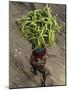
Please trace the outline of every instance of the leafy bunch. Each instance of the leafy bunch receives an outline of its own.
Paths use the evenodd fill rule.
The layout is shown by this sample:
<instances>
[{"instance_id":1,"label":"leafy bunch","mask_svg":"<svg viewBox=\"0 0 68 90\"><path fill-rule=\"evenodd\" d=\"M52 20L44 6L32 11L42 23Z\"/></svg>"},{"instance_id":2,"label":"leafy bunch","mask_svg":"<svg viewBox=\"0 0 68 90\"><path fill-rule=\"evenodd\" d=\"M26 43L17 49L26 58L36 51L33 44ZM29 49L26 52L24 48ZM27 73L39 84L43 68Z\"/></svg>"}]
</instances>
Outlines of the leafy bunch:
<instances>
[{"instance_id":1,"label":"leafy bunch","mask_svg":"<svg viewBox=\"0 0 68 90\"><path fill-rule=\"evenodd\" d=\"M33 11L30 11L27 13L28 14L19 19L17 19L17 22L19 26L19 28L22 32L25 37L30 41L32 42L33 45L34 43L35 48L40 48L49 46L54 45L55 45L56 33L58 31L60 31L60 27L57 22L56 18L57 17L52 15L52 11L50 7L47 5L45 7L41 9L37 9Z\"/></svg>"}]
</instances>

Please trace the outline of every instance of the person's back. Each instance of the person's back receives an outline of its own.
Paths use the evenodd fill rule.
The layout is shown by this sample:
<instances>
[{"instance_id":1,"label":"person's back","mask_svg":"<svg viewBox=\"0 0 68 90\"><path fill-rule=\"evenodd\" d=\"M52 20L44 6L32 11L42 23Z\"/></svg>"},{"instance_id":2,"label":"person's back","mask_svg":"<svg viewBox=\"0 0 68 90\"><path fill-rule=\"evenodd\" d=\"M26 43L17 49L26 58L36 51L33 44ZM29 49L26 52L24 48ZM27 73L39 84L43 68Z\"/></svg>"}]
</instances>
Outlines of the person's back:
<instances>
[{"instance_id":1,"label":"person's back","mask_svg":"<svg viewBox=\"0 0 68 90\"><path fill-rule=\"evenodd\" d=\"M46 48L43 48L45 49L38 51L40 50L37 50L33 51L32 55L31 56L30 62L32 66L33 72L36 76L37 72L38 70L41 74L42 72L44 84L45 82L45 72L46 66L45 68L46 60L46 56L47 58L46 53Z\"/></svg>"}]
</instances>

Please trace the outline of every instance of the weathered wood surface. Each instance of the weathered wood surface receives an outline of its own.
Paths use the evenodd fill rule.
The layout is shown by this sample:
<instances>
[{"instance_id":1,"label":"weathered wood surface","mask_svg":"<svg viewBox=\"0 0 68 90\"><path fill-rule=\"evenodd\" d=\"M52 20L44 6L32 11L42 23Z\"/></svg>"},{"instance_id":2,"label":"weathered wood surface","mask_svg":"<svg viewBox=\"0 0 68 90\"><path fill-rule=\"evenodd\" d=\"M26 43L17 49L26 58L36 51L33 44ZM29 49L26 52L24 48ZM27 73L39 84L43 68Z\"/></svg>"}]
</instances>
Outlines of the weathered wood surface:
<instances>
[{"instance_id":1,"label":"weathered wood surface","mask_svg":"<svg viewBox=\"0 0 68 90\"><path fill-rule=\"evenodd\" d=\"M30 63L29 63L32 50L31 47L30 43L26 40L18 30L18 28L15 22L15 20L23 15L25 15L28 11L38 8L40 8L44 5L42 4L33 4L25 3L13 2L9 2L9 46L10 52L9 50L10 55L9 60L9 87L11 88L28 87L32 87L41 86L40 79L40 74L39 74L35 76L31 71L31 67ZM50 74L48 75L47 76L46 82L47 86L60 85L65 85L65 27L64 29L61 33L57 35L57 43L56 47L50 48L52 47L48 48L47 49L48 56L47 59L47 69L49 70ZM53 12L54 14L58 14L58 22L61 23L65 23L65 5L54 5L50 4L51 8L52 6Z\"/></svg>"}]
</instances>

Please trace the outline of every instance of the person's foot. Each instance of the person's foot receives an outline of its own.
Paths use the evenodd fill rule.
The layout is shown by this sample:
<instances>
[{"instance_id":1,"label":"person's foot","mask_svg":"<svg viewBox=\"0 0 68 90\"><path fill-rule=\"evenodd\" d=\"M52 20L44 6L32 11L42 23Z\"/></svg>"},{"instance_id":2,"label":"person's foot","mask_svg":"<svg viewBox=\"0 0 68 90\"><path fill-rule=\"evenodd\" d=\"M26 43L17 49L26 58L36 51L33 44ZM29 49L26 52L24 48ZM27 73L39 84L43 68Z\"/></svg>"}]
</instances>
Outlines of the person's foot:
<instances>
[{"instance_id":1,"label":"person's foot","mask_svg":"<svg viewBox=\"0 0 68 90\"><path fill-rule=\"evenodd\" d=\"M46 86L44 81L42 79L41 81L41 86L45 87Z\"/></svg>"},{"instance_id":2,"label":"person's foot","mask_svg":"<svg viewBox=\"0 0 68 90\"><path fill-rule=\"evenodd\" d=\"M36 76L37 75L37 71L35 70L33 70L33 72Z\"/></svg>"},{"instance_id":3,"label":"person's foot","mask_svg":"<svg viewBox=\"0 0 68 90\"><path fill-rule=\"evenodd\" d=\"M31 67L31 72L35 75L37 75L37 70L35 70L32 68Z\"/></svg>"}]
</instances>

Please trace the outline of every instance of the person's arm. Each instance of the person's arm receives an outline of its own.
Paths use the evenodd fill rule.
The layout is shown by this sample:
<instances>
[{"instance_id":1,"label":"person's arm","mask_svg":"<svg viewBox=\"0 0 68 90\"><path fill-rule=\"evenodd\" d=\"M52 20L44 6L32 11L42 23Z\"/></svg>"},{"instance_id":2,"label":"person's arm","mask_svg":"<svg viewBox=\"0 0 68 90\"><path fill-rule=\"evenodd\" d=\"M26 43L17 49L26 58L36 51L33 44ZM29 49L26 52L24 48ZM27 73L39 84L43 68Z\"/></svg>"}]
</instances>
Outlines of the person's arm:
<instances>
[{"instance_id":1,"label":"person's arm","mask_svg":"<svg viewBox=\"0 0 68 90\"><path fill-rule=\"evenodd\" d=\"M47 55L45 54L43 58L43 59L45 62L46 64Z\"/></svg>"}]
</instances>

